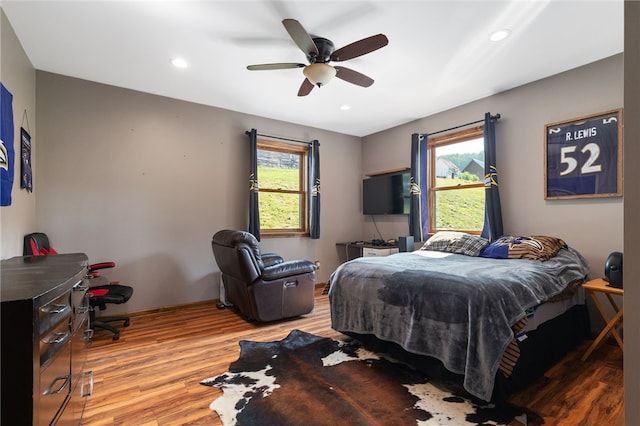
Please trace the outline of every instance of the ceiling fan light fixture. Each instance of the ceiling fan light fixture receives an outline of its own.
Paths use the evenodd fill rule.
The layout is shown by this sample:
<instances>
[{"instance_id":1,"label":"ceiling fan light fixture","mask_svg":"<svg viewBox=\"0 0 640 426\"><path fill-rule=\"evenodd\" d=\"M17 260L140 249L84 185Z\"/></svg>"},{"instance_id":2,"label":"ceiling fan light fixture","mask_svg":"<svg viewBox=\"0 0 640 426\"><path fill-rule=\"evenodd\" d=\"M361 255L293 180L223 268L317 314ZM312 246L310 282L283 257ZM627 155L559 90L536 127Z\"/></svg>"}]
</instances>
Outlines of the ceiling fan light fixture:
<instances>
[{"instance_id":1,"label":"ceiling fan light fixture","mask_svg":"<svg viewBox=\"0 0 640 426\"><path fill-rule=\"evenodd\" d=\"M325 63L314 63L305 67L303 71L304 76L313 84L319 87L326 85L336 74L336 69L332 66Z\"/></svg>"}]
</instances>

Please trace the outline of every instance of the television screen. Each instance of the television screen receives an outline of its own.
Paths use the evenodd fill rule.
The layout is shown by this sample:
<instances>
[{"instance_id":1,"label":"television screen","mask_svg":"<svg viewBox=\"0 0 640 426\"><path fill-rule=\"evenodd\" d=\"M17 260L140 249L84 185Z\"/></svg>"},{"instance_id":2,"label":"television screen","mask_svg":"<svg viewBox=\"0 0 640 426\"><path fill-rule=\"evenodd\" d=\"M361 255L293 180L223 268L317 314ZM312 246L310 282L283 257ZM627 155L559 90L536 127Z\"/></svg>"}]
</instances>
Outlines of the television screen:
<instances>
[{"instance_id":1,"label":"television screen","mask_svg":"<svg viewBox=\"0 0 640 426\"><path fill-rule=\"evenodd\" d=\"M409 214L410 202L410 173L404 172L402 173L387 174L374 176L363 180L363 214L368 215Z\"/></svg>"}]
</instances>

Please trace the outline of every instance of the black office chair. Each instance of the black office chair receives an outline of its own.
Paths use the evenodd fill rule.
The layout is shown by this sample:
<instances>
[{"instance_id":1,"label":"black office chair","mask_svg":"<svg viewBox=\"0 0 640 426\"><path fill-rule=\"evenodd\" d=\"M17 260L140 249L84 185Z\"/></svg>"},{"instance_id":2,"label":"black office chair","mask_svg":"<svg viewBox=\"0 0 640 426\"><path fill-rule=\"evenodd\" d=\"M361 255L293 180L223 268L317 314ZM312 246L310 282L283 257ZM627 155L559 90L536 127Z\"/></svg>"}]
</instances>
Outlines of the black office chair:
<instances>
[{"instance_id":1,"label":"black office chair","mask_svg":"<svg viewBox=\"0 0 640 426\"><path fill-rule=\"evenodd\" d=\"M90 312L89 325L91 329L99 328L111 331L113 334L113 340L118 340L120 336L120 330L116 327L108 323L123 321L123 327L128 327L130 323L130 318L125 316L104 318L96 319L95 312L96 307L100 310L105 310L107 304L121 304L127 302L131 297L133 293L133 288L129 286L116 284L110 284L106 278L101 276L101 270L115 267L115 262L102 262L89 265L86 278L89 280L89 288L86 295L89 299ZM38 232L29 234L24 237L24 243L23 254L27 256L54 255L58 253L50 244L48 237L45 233Z\"/></svg>"}]
</instances>

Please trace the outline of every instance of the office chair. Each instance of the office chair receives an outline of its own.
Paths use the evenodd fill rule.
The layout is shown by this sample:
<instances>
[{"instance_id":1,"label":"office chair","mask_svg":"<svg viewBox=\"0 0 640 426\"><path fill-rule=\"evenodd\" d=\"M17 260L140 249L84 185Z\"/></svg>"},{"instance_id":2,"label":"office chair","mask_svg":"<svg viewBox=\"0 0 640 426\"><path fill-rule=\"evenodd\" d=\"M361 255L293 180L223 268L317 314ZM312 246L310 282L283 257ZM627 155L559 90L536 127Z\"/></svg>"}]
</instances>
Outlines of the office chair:
<instances>
[{"instance_id":1,"label":"office chair","mask_svg":"<svg viewBox=\"0 0 640 426\"><path fill-rule=\"evenodd\" d=\"M101 276L101 270L115 267L115 262L102 262L89 265L86 277L89 283L89 287L87 294L89 301L90 310L89 315L89 326L91 329L100 328L113 332L112 340L118 340L120 336L120 330L116 327L109 324L113 322L122 321L124 327L128 327L130 323L130 318L125 316L117 317L102 318L96 319L95 312L96 307L100 310L105 310L107 304L121 304L127 302L131 297L133 293L133 288L129 286L116 284L110 284L106 278ZM48 237L45 233L38 232L29 234L24 237L23 255L27 256L54 255L58 253L50 244Z\"/></svg>"}]
</instances>

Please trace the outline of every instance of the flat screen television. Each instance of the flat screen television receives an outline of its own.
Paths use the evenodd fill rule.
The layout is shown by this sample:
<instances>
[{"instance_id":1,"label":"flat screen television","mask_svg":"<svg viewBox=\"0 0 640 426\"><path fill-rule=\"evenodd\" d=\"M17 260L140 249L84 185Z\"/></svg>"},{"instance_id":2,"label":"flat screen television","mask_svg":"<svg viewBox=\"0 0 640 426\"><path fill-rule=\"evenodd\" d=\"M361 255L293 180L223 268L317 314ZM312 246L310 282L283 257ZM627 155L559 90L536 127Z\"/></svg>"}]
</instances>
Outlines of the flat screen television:
<instances>
[{"instance_id":1,"label":"flat screen television","mask_svg":"<svg viewBox=\"0 0 640 426\"><path fill-rule=\"evenodd\" d=\"M378 175L367 178L363 180L363 190L362 194L363 206L363 214L370 215L409 214L410 202L410 172L397 173Z\"/></svg>"}]
</instances>

